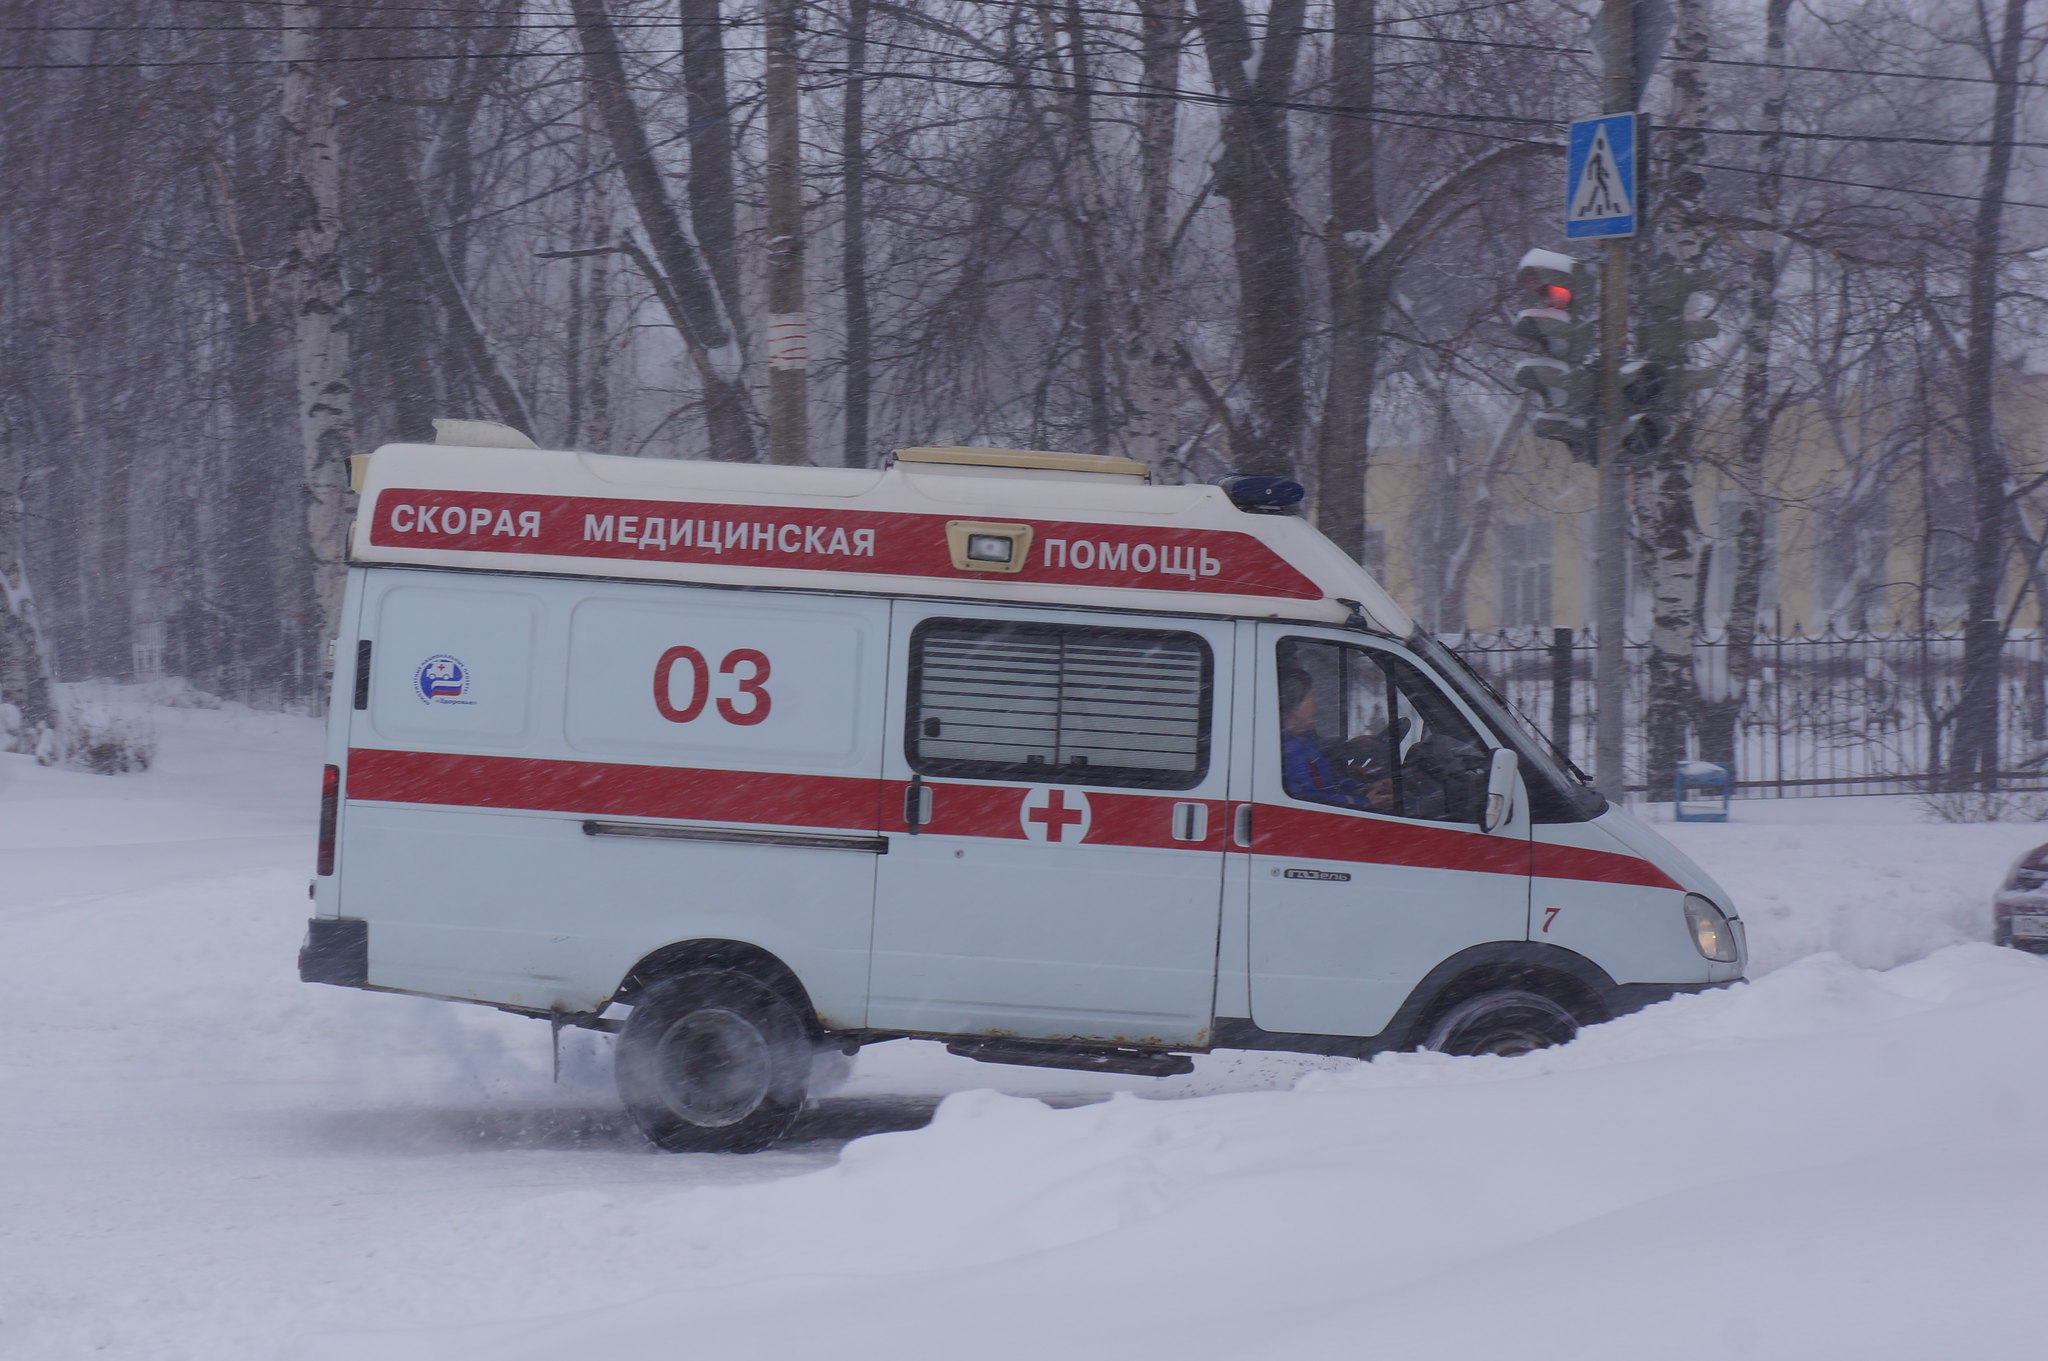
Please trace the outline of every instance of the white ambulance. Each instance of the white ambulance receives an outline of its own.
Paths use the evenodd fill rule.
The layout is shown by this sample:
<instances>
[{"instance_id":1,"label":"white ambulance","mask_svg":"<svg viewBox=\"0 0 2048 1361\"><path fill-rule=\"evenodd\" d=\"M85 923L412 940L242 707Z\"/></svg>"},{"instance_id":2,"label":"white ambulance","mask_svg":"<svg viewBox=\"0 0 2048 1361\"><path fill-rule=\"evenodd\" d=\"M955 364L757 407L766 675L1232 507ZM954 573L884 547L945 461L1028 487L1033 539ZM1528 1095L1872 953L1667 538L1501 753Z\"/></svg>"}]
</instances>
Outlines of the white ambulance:
<instances>
[{"instance_id":1,"label":"white ambulance","mask_svg":"<svg viewBox=\"0 0 2048 1361\"><path fill-rule=\"evenodd\" d=\"M451 999L618 1033L617 1082L639 1128L664 1149L760 1149L801 1109L815 1053L916 1036L991 1062L1161 1075L1187 1071L1191 1054L1221 1047L1361 1056L1400 1046L1503 1055L1568 1040L1579 1025L1741 977L1744 940L1730 900L1698 867L1587 785L1351 560L1285 508L1292 483L1152 486L1142 465L1112 457L974 448L905 448L882 470L791 468L538 451L511 430L448 422L460 445L387 445L361 460L311 920L300 972L309 981Z\"/></svg>"}]
</instances>

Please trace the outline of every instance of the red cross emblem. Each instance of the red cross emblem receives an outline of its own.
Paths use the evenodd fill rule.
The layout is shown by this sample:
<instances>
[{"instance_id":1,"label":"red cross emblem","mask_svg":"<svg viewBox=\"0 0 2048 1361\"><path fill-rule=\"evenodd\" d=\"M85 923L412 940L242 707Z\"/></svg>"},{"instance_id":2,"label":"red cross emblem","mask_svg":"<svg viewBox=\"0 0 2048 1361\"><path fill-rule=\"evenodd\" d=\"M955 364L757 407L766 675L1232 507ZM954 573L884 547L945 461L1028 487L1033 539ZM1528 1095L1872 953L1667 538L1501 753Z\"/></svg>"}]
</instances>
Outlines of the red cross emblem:
<instances>
[{"instance_id":1,"label":"red cross emblem","mask_svg":"<svg viewBox=\"0 0 2048 1361\"><path fill-rule=\"evenodd\" d=\"M1074 842L1085 840L1093 815L1085 794L1060 788L1034 787L1026 792L1020 817L1023 833L1028 840L1064 842L1066 829L1072 827L1075 831Z\"/></svg>"}]
</instances>

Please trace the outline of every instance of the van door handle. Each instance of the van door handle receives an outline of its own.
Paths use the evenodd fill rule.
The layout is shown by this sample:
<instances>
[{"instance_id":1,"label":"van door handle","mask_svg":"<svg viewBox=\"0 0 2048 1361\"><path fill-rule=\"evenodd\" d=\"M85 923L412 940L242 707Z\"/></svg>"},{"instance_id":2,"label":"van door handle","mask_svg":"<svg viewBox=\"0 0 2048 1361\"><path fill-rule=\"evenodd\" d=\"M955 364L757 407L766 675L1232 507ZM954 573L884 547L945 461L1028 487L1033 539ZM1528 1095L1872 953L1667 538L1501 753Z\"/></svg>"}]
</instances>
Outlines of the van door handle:
<instances>
[{"instance_id":1,"label":"van door handle","mask_svg":"<svg viewBox=\"0 0 2048 1361\"><path fill-rule=\"evenodd\" d=\"M1206 803L1184 801L1173 804L1171 838L1181 842L1201 842L1206 840L1208 835L1208 807Z\"/></svg>"},{"instance_id":2,"label":"van door handle","mask_svg":"<svg viewBox=\"0 0 2048 1361\"><path fill-rule=\"evenodd\" d=\"M903 814L904 821L910 834L918 834L922 826L931 820L933 804L932 788L915 777L905 791Z\"/></svg>"},{"instance_id":3,"label":"van door handle","mask_svg":"<svg viewBox=\"0 0 2048 1361\"><path fill-rule=\"evenodd\" d=\"M1241 849L1250 849L1252 845L1253 827L1253 805L1249 803L1238 804L1234 812L1232 837L1234 844Z\"/></svg>"}]
</instances>

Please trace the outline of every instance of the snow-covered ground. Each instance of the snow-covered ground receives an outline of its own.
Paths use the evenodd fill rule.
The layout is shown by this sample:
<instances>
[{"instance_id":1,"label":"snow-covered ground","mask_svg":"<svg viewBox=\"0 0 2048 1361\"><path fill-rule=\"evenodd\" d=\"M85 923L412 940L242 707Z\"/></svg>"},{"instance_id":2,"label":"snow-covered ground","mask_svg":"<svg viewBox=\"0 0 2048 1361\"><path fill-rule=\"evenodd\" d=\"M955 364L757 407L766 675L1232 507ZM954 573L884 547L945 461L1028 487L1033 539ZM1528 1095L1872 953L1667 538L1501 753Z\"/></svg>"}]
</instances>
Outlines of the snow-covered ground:
<instances>
[{"instance_id":1,"label":"snow-covered ground","mask_svg":"<svg viewBox=\"0 0 2048 1361\"><path fill-rule=\"evenodd\" d=\"M571 1033L556 1085L544 1026L474 1008L297 984L292 966L304 916L319 738L308 720L200 710L157 710L161 761L148 775L109 778L0 763L0 1358L537 1361L567 1356L1121 1361L1406 1358L2029 1358L2048 1356L2048 1327L2031 1316L2048 1247L2048 962L1982 945L1995 880L2048 826L1929 824L1903 799L1740 805L1737 823L1666 828L1735 892L1749 924L1757 981L1600 1026L1566 1048L1512 1060L1393 1055L1369 1064L1224 1053L1164 1082L972 1065L925 1044L877 1046L788 1148L749 1158L646 1153L613 1107L602 1037Z\"/></svg>"}]
</instances>

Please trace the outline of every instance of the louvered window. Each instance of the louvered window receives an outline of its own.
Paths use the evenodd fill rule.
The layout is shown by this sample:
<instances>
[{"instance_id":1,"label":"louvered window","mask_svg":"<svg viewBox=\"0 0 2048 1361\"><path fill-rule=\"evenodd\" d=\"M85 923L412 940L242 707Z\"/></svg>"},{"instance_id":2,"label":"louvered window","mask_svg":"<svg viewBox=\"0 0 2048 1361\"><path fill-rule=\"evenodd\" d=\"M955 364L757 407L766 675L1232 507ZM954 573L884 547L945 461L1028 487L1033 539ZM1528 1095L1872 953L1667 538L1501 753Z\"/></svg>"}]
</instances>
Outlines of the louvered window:
<instances>
[{"instance_id":1,"label":"louvered window","mask_svg":"<svg viewBox=\"0 0 2048 1361\"><path fill-rule=\"evenodd\" d=\"M1208 751L1211 657L1204 640L1187 633L935 619L922 624L914 635L908 752L912 767L922 774L1089 784L1189 788L1203 779Z\"/></svg>"}]
</instances>

